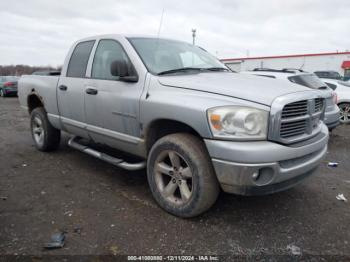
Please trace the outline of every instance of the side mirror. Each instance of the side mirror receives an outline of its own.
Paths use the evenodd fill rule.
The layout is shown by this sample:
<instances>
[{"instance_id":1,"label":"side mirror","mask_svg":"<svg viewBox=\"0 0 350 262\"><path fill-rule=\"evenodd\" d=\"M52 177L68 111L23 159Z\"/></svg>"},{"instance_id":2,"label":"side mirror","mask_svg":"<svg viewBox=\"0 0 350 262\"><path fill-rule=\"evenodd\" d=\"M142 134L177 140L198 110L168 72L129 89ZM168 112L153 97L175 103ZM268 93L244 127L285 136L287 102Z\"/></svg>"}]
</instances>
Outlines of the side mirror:
<instances>
[{"instance_id":1,"label":"side mirror","mask_svg":"<svg viewBox=\"0 0 350 262\"><path fill-rule=\"evenodd\" d=\"M112 62L111 65L110 71L113 76L115 76L124 77L128 75L128 69L127 64L125 60L116 60Z\"/></svg>"},{"instance_id":2,"label":"side mirror","mask_svg":"<svg viewBox=\"0 0 350 262\"><path fill-rule=\"evenodd\" d=\"M130 75L129 73L129 69L126 61L124 60L116 60L111 63L110 71L113 76L119 77L120 82L121 81L130 82L137 82L138 80L138 78L136 74L134 75Z\"/></svg>"}]
</instances>

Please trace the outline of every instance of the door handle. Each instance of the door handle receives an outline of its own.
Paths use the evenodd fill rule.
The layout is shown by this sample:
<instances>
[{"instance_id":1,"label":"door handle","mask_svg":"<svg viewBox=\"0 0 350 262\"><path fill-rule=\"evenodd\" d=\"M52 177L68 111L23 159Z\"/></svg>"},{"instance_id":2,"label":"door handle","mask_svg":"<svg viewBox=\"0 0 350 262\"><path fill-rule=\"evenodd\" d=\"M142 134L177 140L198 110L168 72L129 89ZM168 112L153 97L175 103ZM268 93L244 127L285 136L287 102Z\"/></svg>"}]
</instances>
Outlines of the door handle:
<instances>
[{"instance_id":1,"label":"door handle","mask_svg":"<svg viewBox=\"0 0 350 262\"><path fill-rule=\"evenodd\" d=\"M85 92L88 94L93 95L97 95L98 91L97 89L89 88L87 88Z\"/></svg>"},{"instance_id":2,"label":"door handle","mask_svg":"<svg viewBox=\"0 0 350 262\"><path fill-rule=\"evenodd\" d=\"M64 85L60 85L59 88L60 90L65 91L69 88L68 87Z\"/></svg>"}]
</instances>

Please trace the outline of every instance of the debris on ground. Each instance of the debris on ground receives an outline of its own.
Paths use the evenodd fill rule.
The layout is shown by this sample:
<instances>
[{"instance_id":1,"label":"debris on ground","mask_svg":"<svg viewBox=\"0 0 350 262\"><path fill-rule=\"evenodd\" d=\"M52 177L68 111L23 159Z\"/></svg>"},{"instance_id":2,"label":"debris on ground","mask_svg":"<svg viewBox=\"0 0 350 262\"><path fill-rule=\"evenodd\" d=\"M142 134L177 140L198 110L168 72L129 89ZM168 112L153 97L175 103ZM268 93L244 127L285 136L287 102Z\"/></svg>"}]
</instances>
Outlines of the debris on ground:
<instances>
[{"instance_id":1,"label":"debris on ground","mask_svg":"<svg viewBox=\"0 0 350 262\"><path fill-rule=\"evenodd\" d=\"M119 250L118 246L114 246L116 245L112 246L109 248L111 252L113 255L117 255Z\"/></svg>"},{"instance_id":2,"label":"debris on ground","mask_svg":"<svg viewBox=\"0 0 350 262\"><path fill-rule=\"evenodd\" d=\"M22 163L22 167L26 167L28 165L24 163L23 165Z\"/></svg>"},{"instance_id":3,"label":"debris on ground","mask_svg":"<svg viewBox=\"0 0 350 262\"><path fill-rule=\"evenodd\" d=\"M78 225L74 227L74 233L76 233L81 234L82 228L80 225Z\"/></svg>"},{"instance_id":4,"label":"debris on ground","mask_svg":"<svg viewBox=\"0 0 350 262\"><path fill-rule=\"evenodd\" d=\"M70 218L72 216L73 212L74 211L68 211L64 213L64 215L68 215Z\"/></svg>"},{"instance_id":5,"label":"debris on ground","mask_svg":"<svg viewBox=\"0 0 350 262\"><path fill-rule=\"evenodd\" d=\"M301 255L301 249L299 247L292 244L288 245L287 246L287 250L292 251L290 252L294 255Z\"/></svg>"},{"instance_id":6,"label":"debris on ground","mask_svg":"<svg viewBox=\"0 0 350 262\"><path fill-rule=\"evenodd\" d=\"M4 196L1 196L0 199L3 200L7 200L8 197Z\"/></svg>"},{"instance_id":7,"label":"debris on ground","mask_svg":"<svg viewBox=\"0 0 350 262\"><path fill-rule=\"evenodd\" d=\"M338 163L336 162L328 162L328 167L337 167L338 165Z\"/></svg>"},{"instance_id":8,"label":"debris on ground","mask_svg":"<svg viewBox=\"0 0 350 262\"><path fill-rule=\"evenodd\" d=\"M344 195L345 194L338 194L336 197L336 199L342 201L347 202L347 200Z\"/></svg>"},{"instance_id":9,"label":"debris on ground","mask_svg":"<svg viewBox=\"0 0 350 262\"><path fill-rule=\"evenodd\" d=\"M64 246L65 240L65 234L62 232L58 233L56 233L51 236L51 241L44 246L44 248L48 249L52 249L61 248Z\"/></svg>"}]
</instances>

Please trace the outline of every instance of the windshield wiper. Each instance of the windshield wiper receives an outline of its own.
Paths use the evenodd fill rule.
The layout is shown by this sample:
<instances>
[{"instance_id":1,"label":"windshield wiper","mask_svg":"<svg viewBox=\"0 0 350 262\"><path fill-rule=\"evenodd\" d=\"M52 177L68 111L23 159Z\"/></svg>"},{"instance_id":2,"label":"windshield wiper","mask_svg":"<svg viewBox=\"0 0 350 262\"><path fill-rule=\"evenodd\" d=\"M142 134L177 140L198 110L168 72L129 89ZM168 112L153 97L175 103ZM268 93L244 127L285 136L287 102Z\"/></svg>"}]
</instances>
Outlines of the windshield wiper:
<instances>
[{"instance_id":1,"label":"windshield wiper","mask_svg":"<svg viewBox=\"0 0 350 262\"><path fill-rule=\"evenodd\" d=\"M162 75L174 73L180 72L193 71L230 71L226 68L222 67L215 67L205 68L187 67L183 67L185 68L181 68L169 70L163 71L157 74L158 75Z\"/></svg>"},{"instance_id":2,"label":"windshield wiper","mask_svg":"<svg viewBox=\"0 0 350 262\"><path fill-rule=\"evenodd\" d=\"M229 69L222 67L211 67L209 68L202 68L209 71L229 71Z\"/></svg>"},{"instance_id":3,"label":"windshield wiper","mask_svg":"<svg viewBox=\"0 0 350 262\"><path fill-rule=\"evenodd\" d=\"M196 71L200 71L201 69L202 68L188 67L183 67L185 68L180 68L174 69L163 71L157 74L158 75L162 75L174 73L181 72L191 71L195 70Z\"/></svg>"}]
</instances>

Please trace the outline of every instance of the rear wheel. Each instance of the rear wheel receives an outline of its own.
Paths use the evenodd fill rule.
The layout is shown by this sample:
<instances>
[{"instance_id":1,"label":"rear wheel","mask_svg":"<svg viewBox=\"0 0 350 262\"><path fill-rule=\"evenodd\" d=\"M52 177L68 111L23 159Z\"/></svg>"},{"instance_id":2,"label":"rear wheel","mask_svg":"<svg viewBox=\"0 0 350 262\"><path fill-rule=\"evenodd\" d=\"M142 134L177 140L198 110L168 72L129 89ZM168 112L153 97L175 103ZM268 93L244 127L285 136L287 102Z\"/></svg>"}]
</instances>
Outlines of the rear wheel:
<instances>
[{"instance_id":1,"label":"rear wheel","mask_svg":"<svg viewBox=\"0 0 350 262\"><path fill-rule=\"evenodd\" d=\"M189 134L173 134L164 137L157 141L153 146L149 154L147 170L149 183L153 196L160 206L168 212L174 215L182 217L192 217L203 213L213 205L218 197L219 187L214 170L212 166L211 160L203 143L199 138Z\"/></svg>"},{"instance_id":2,"label":"rear wheel","mask_svg":"<svg viewBox=\"0 0 350 262\"><path fill-rule=\"evenodd\" d=\"M31 113L31 130L33 139L35 143L36 148L41 151L52 151L58 148L60 142L61 134L60 130L54 128L48 120L46 112L44 108L40 107L34 109Z\"/></svg>"},{"instance_id":3,"label":"rear wheel","mask_svg":"<svg viewBox=\"0 0 350 262\"><path fill-rule=\"evenodd\" d=\"M342 103L338 105L338 106L340 110L340 122L345 124L350 123L350 103Z\"/></svg>"}]
</instances>

